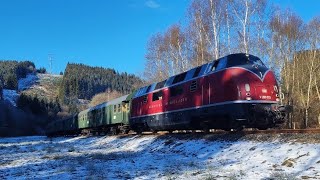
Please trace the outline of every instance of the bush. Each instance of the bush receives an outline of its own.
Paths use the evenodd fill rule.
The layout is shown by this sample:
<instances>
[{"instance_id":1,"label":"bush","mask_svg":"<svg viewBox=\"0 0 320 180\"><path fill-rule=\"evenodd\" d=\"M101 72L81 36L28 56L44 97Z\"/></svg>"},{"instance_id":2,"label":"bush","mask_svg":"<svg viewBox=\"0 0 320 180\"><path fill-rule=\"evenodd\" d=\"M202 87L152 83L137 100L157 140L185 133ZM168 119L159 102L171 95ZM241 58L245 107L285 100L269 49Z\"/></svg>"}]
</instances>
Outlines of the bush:
<instances>
[{"instance_id":1,"label":"bush","mask_svg":"<svg viewBox=\"0 0 320 180\"><path fill-rule=\"evenodd\" d=\"M47 72L45 68L43 67L42 67L36 71L38 72L36 73L46 74Z\"/></svg>"}]
</instances>

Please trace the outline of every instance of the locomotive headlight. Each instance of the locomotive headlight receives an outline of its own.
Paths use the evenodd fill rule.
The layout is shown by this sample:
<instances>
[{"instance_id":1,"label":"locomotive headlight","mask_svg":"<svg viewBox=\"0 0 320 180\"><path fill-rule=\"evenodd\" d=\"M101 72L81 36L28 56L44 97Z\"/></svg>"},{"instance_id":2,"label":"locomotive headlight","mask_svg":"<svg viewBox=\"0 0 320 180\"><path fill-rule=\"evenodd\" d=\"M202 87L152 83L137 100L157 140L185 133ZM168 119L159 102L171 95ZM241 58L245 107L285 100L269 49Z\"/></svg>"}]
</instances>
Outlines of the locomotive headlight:
<instances>
[{"instance_id":1,"label":"locomotive headlight","mask_svg":"<svg viewBox=\"0 0 320 180\"><path fill-rule=\"evenodd\" d=\"M263 88L262 91L262 93L267 93L267 89Z\"/></svg>"},{"instance_id":2,"label":"locomotive headlight","mask_svg":"<svg viewBox=\"0 0 320 180\"><path fill-rule=\"evenodd\" d=\"M279 102L281 100L278 98L276 98L276 101Z\"/></svg>"},{"instance_id":3,"label":"locomotive headlight","mask_svg":"<svg viewBox=\"0 0 320 180\"><path fill-rule=\"evenodd\" d=\"M245 84L245 89L247 92L250 91L250 85L249 84Z\"/></svg>"},{"instance_id":4,"label":"locomotive headlight","mask_svg":"<svg viewBox=\"0 0 320 180\"><path fill-rule=\"evenodd\" d=\"M249 101L253 99L250 97L246 97L246 101L247 100Z\"/></svg>"}]
</instances>

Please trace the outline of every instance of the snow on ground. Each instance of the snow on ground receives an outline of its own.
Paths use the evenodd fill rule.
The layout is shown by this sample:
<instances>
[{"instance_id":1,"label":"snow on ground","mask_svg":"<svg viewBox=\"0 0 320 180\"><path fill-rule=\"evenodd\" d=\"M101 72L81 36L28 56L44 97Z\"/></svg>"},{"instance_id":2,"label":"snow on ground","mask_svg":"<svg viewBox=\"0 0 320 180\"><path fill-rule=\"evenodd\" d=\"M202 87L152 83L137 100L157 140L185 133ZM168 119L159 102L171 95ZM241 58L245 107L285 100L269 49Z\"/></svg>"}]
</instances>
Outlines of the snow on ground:
<instances>
[{"instance_id":1,"label":"snow on ground","mask_svg":"<svg viewBox=\"0 0 320 180\"><path fill-rule=\"evenodd\" d=\"M285 138L279 135L270 138L270 135L250 135L249 139L238 134L228 138L229 135L168 135L164 136L158 135L132 135L128 136L73 137L48 138L44 137L28 137L6 138L0 139L0 179L102 179L219 179L320 179L320 141L315 142L296 139L290 136ZM319 135L314 139L319 139Z\"/></svg>"},{"instance_id":2,"label":"snow on ground","mask_svg":"<svg viewBox=\"0 0 320 180\"><path fill-rule=\"evenodd\" d=\"M37 75L33 74L29 74L25 77L27 78L23 78L19 79L18 84L18 90L21 91L22 91L29 88L38 80L39 80L39 77Z\"/></svg>"},{"instance_id":3,"label":"snow on ground","mask_svg":"<svg viewBox=\"0 0 320 180\"><path fill-rule=\"evenodd\" d=\"M21 78L18 82L18 90L21 91L29 88L39 79L36 75L32 74L29 74L25 77L27 78ZM3 95L4 99L9 101L13 106L16 106L16 103L19 96L19 93L15 90L3 89Z\"/></svg>"},{"instance_id":4,"label":"snow on ground","mask_svg":"<svg viewBox=\"0 0 320 180\"><path fill-rule=\"evenodd\" d=\"M16 90L3 89L3 96L4 100L8 100L13 106L16 106L16 102L19 95Z\"/></svg>"},{"instance_id":5,"label":"snow on ground","mask_svg":"<svg viewBox=\"0 0 320 180\"><path fill-rule=\"evenodd\" d=\"M30 89L37 88L44 91L49 91L43 87L39 86L40 81L53 81L51 80L58 77L62 77L61 75L43 74L29 74L25 77L27 78L23 78L19 79L18 84L18 92ZM3 91L3 95L4 99L9 101L12 105L16 106L16 103L19 96L19 94L17 91L13 90L4 89Z\"/></svg>"}]
</instances>

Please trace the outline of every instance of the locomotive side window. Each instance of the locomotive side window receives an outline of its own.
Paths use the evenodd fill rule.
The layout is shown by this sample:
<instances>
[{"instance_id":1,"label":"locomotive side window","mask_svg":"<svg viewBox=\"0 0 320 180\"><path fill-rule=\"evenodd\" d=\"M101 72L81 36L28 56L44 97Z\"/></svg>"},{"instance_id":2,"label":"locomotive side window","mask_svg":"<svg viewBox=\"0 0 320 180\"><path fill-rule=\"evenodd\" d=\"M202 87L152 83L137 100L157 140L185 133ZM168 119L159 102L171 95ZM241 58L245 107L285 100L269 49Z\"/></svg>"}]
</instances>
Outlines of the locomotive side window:
<instances>
[{"instance_id":1,"label":"locomotive side window","mask_svg":"<svg viewBox=\"0 0 320 180\"><path fill-rule=\"evenodd\" d=\"M190 92L195 92L197 88L197 81L192 81L190 87Z\"/></svg>"},{"instance_id":2,"label":"locomotive side window","mask_svg":"<svg viewBox=\"0 0 320 180\"><path fill-rule=\"evenodd\" d=\"M163 96L163 95L162 91L158 91L158 92L153 93L152 101L154 101L161 100Z\"/></svg>"},{"instance_id":3,"label":"locomotive side window","mask_svg":"<svg viewBox=\"0 0 320 180\"><path fill-rule=\"evenodd\" d=\"M212 67L211 66L211 71L215 71L218 65L219 61L217 59L215 62L214 60Z\"/></svg>"},{"instance_id":4,"label":"locomotive side window","mask_svg":"<svg viewBox=\"0 0 320 180\"><path fill-rule=\"evenodd\" d=\"M147 103L148 97L146 94L143 98L143 103Z\"/></svg>"},{"instance_id":5,"label":"locomotive side window","mask_svg":"<svg viewBox=\"0 0 320 180\"><path fill-rule=\"evenodd\" d=\"M198 67L197 67L192 78L194 78L198 76L201 70L202 66Z\"/></svg>"},{"instance_id":6,"label":"locomotive side window","mask_svg":"<svg viewBox=\"0 0 320 180\"><path fill-rule=\"evenodd\" d=\"M170 97L173 97L183 94L183 87L181 86L173 86L175 87L171 87L170 90Z\"/></svg>"},{"instance_id":7,"label":"locomotive side window","mask_svg":"<svg viewBox=\"0 0 320 180\"><path fill-rule=\"evenodd\" d=\"M151 85L149 85L146 91L146 93L150 91Z\"/></svg>"},{"instance_id":8,"label":"locomotive side window","mask_svg":"<svg viewBox=\"0 0 320 180\"><path fill-rule=\"evenodd\" d=\"M186 76L187 72L185 72L176 76L175 77L172 83L173 84L175 84L184 80Z\"/></svg>"},{"instance_id":9,"label":"locomotive side window","mask_svg":"<svg viewBox=\"0 0 320 180\"><path fill-rule=\"evenodd\" d=\"M164 87L166 80L160 82L159 81L156 85L155 89L159 89L163 87Z\"/></svg>"}]
</instances>

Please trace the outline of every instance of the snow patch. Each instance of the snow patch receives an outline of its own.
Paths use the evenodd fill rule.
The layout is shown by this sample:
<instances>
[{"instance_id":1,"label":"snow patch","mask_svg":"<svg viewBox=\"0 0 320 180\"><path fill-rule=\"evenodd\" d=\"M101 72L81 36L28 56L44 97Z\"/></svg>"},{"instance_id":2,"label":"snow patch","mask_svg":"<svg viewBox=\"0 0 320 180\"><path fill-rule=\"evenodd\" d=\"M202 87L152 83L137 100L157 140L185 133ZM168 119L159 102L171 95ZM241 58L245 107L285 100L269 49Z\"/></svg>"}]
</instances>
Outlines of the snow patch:
<instances>
[{"instance_id":1,"label":"snow patch","mask_svg":"<svg viewBox=\"0 0 320 180\"><path fill-rule=\"evenodd\" d=\"M34 74L29 74L25 77L27 78L21 78L18 82L18 90L21 91L25 90L29 88L39 80L38 76Z\"/></svg>"},{"instance_id":2,"label":"snow patch","mask_svg":"<svg viewBox=\"0 0 320 180\"><path fill-rule=\"evenodd\" d=\"M16 106L17 98L18 100L19 95L16 90L3 89L3 96L4 100L6 100L10 102L13 106Z\"/></svg>"},{"instance_id":3,"label":"snow patch","mask_svg":"<svg viewBox=\"0 0 320 180\"><path fill-rule=\"evenodd\" d=\"M154 135L144 136L133 135L129 136L79 137L62 137L56 138L36 137L4 138L0 139L0 179L14 179L18 178L27 179L138 179L253 179L286 179L305 178L316 179L320 178L320 144L314 143L283 142L277 141L261 142L246 140L230 141L224 140L193 139L165 136L158 136Z\"/></svg>"}]
</instances>

